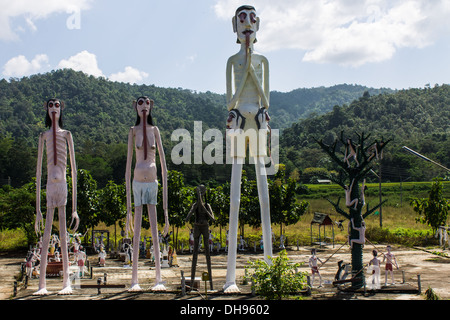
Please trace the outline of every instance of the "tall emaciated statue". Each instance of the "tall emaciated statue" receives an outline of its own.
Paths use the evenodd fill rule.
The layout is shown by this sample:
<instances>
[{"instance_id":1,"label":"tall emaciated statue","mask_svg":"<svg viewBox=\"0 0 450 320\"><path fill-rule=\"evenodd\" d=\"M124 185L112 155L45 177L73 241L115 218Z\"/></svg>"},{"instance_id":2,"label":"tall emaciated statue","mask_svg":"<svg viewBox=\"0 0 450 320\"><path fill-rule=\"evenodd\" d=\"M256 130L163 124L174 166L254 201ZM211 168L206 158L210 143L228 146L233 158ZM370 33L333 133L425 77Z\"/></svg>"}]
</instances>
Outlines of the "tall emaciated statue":
<instances>
[{"instance_id":1,"label":"tall emaciated statue","mask_svg":"<svg viewBox=\"0 0 450 320\"><path fill-rule=\"evenodd\" d=\"M138 276L139 245L142 220L143 205L147 205L149 219L152 235L155 260L156 280L156 284L152 288L153 291L165 291L166 288L162 282L161 275L160 248L158 239L157 218L156 204L157 205L158 186L156 160L156 150L158 150L162 173L161 171L163 190L163 206L165 221L164 236L168 233L169 225L168 214L167 169L165 155L158 126L154 126L151 113L153 108L154 101L144 96L133 102L133 106L137 114L136 125L130 128L128 138L128 148L125 179L126 183L127 209L127 219L126 228L127 234L134 229L133 239L132 276L131 287L128 291L135 292L143 291L139 285ZM134 227L131 226L132 217L131 196L131 190L133 194L134 206L135 210L134 215ZM133 153L133 148L135 151L135 165L132 182L131 184Z\"/></svg>"},{"instance_id":2,"label":"tall emaciated statue","mask_svg":"<svg viewBox=\"0 0 450 320\"><path fill-rule=\"evenodd\" d=\"M75 221L73 232L77 230L79 223L79 218L77 212L77 172L73 140L71 133L72 132L62 129L62 111L64 108L64 103L58 99L50 99L44 105L46 112L46 126L51 128L40 134L39 139L36 176L36 215L35 230L38 235L43 227L43 219L40 202L42 166L44 149L44 145L46 145L47 166L47 179L46 190L47 210L44 234L42 240L42 247L40 267L39 290L34 295L47 295L46 282L46 272L48 256L48 251L55 207L58 209L59 221L59 228L61 248L61 258L63 262L63 289L57 294L71 294L72 290L69 277L69 261L66 220L67 188L66 174L67 164L67 151L69 152L72 178L72 220L71 225Z\"/></svg>"}]
</instances>

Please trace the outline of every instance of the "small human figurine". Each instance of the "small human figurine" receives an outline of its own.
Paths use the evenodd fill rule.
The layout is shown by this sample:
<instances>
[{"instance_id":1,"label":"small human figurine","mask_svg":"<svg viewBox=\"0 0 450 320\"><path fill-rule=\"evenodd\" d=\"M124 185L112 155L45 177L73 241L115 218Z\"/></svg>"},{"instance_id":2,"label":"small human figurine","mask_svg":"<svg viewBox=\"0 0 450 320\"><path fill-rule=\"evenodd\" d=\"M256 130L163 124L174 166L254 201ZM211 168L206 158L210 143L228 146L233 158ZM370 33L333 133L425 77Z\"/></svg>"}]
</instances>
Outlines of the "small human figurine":
<instances>
[{"instance_id":1,"label":"small human figurine","mask_svg":"<svg viewBox=\"0 0 450 320\"><path fill-rule=\"evenodd\" d=\"M124 239L129 241L124 241L123 245L122 246L123 251L125 254L125 263L124 267L128 267L131 265L132 261L133 251L134 251L132 246L130 243L130 239Z\"/></svg>"},{"instance_id":2,"label":"small human figurine","mask_svg":"<svg viewBox=\"0 0 450 320\"><path fill-rule=\"evenodd\" d=\"M154 291L165 291L166 288L162 282L161 276L160 255L160 246L158 237L156 204L157 205L158 186L156 160L156 150L158 150L161 169L161 173L163 189L162 195L163 199L163 209L165 220L164 236L168 233L169 228L168 213L167 169L164 151L158 126L154 126L152 117L153 101L146 96L142 96L132 103L137 115L136 125L130 128L128 138L128 148L125 179L126 183L127 209L127 220L126 227L127 233L134 229L133 244L133 266L130 292L138 292L143 291L139 285L138 276L139 245L142 219L143 206L147 204L147 208L151 229L155 258L156 285L151 289ZM131 195L131 190L133 192L134 208L135 208L133 228L131 225L132 218ZM135 165L132 184L131 183L133 155L133 148L135 151Z\"/></svg>"},{"instance_id":3,"label":"small human figurine","mask_svg":"<svg viewBox=\"0 0 450 320\"><path fill-rule=\"evenodd\" d=\"M312 277L311 286L313 286L316 273L319 277L319 288L322 287L322 279L317 262L318 260L320 263L324 263L316 256L316 250L314 247L311 251L311 256L309 259L309 265L311 269Z\"/></svg>"},{"instance_id":4,"label":"small human figurine","mask_svg":"<svg viewBox=\"0 0 450 320\"><path fill-rule=\"evenodd\" d=\"M25 263L26 269L26 275L31 279L35 263L38 259L37 253L36 252L36 248L34 249L28 253L28 255L26 259L26 265Z\"/></svg>"},{"instance_id":5,"label":"small human figurine","mask_svg":"<svg viewBox=\"0 0 450 320\"><path fill-rule=\"evenodd\" d=\"M345 195L346 201L346 205L347 207L351 207L353 206L355 210L358 204L358 198L352 199L351 198L351 194L353 186L354 181L354 179L349 187L346 186L344 187L346 196Z\"/></svg>"},{"instance_id":6,"label":"small human figurine","mask_svg":"<svg viewBox=\"0 0 450 320\"><path fill-rule=\"evenodd\" d=\"M178 263L176 250L174 248L172 254L171 266L179 266Z\"/></svg>"},{"instance_id":7,"label":"small human figurine","mask_svg":"<svg viewBox=\"0 0 450 320\"><path fill-rule=\"evenodd\" d=\"M209 277L210 285L211 290L213 290L213 285L212 278L210 254L210 248L207 242L209 238L209 220L214 222L215 218L210 205L204 200L206 193L206 187L203 185L199 185L196 189L197 200L192 206L190 211L185 219L186 223L194 213L195 218L193 235L194 239L194 248L192 261L191 274L191 285L195 279L196 266L199 248L200 236L203 236L203 240L205 248L205 252Z\"/></svg>"},{"instance_id":8,"label":"small human figurine","mask_svg":"<svg viewBox=\"0 0 450 320\"><path fill-rule=\"evenodd\" d=\"M42 246L40 267L41 273L39 281L39 289L33 295L47 295L46 282L46 270L48 259L48 250L50 239L54 213L55 209L58 208L59 224L59 231L63 264L63 289L57 293L63 295L72 293L69 275L69 256L67 242L66 209L67 199L67 182L66 178L67 160L67 153L69 153L72 179L72 219L71 226L75 220L74 231L78 228L79 222L79 218L77 212L77 172L73 140L71 132L66 130L62 129L62 111L64 108L64 103L58 99L50 99L44 104L46 111L46 116L45 123L50 129L40 134L38 148L36 178L36 216L35 229L37 236L40 232L43 225L43 217L41 211L41 181L44 146L46 146L47 166L47 177L46 190L47 210L44 233L42 240Z\"/></svg>"},{"instance_id":9,"label":"small human figurine","mask_svg":"<svg viewBox=\"0 0 450 320\"><path fill-rule=\"evenodd\" d=\"M359 165L359 163L357 159L356 152L357 146L353 143L351 139L347 139L347 144L345 150L345 154L344 161L347 162L349 168L350 166L350 164L349 159L351 158L355 159L354 160L357 164L358 167Z\"/></svg>"},{"instance_id":10,"label":"small human figurine","mask_svg":"<svg viewBox=\"0 0 450 320\"><path fill-rule=\"evenodd\" d=\"M84 277L84 270L86 255L84 251L80 250L79 250L76 256L77 264L79 271L79 275L80 277Z\"/></svg>"},{"instance_id":11,"label":"small human figurine","mask_svg":"<svg viewBox=\"0 0 450 320\"><path fill-rule=\"evenodd\" d=\"M380 287L380 266L381 262L380 261L377 257L378 253L375 249L371 252L373 253L373 258L369 263L368 272L370 275L367 282L367 287L370 289L379 289Z\"/></svg>"},{"instance_id":12,"label":"small human figurine","mask_svg":"<svg viewBox=\"0 0 450 320\"><path fill-rule=\"evenodd\" d=\"M281 249L285 249L285 244L284 246L285 238L285 237L282 233L280 236L280 243L279 248Z\"/></svg>"},{"instance_id":13,"label":"small human figurine","mask_svg":"<svg viewBox=\"0 0 450 320\"><path fill-rule=\"evenodd\" d=\"M245 244L246 244L244 239L241 234L239 242L239 250L241 251L245 250Z\"/></svg>"},{"instance_id":14,"label":"small human figurine","mask_svg":"<svg viewBox=\"0 0 450 320\"><path fill-rule=\"evenodd\" d=\"M54 255L56 250L57 250L58 245L59 241L58 236L55 234L53 234L51 239L50 246L50 255Z\"/></svg>"},{"instance_id":15,"label":"small human figurine","mask_svg":"<svg viewBox=\"0 0 450 320\"><path fill-rule=\"evenodd\" d=\"M267 112L269 105L269 64L267 58L260 54L254 52L254 44L256 40L256 33L259 29L260 20L253 6L239 6L232 20L233 31L237 34L237 43L241 46L240 51L228 59L226 69L226 100L229 113L227 121L227 134L231 139L230 156L232 160L232 170L230 192L229 241L226 282L223 288L225 293L236 293L241 292L236 284L236 274L237 234L240 199L242 170L248 145L249 152L254 161L261 214L261 223L265 241L264 248L264 258L267 263L271 263L269 258L272 254L272 243L270 243L270 235L271 229L269 196L265 160L267 153L267 134L270 129L268 122L270 118Z\"/></svg>"},{"instance_id":16,"label":"small human figurine","mask_svg":"<svg viewBox=\"0 0 450 320\"><path fill-rule=\"evenodd\" d=\"M395 256L391 251L391 246L389 245L386 247L387 253L384 254L383 262L385 262L385 286L387 285L388 273L390 273L391 277L391 283L393 286L394 282L393 266L395 263L396 269L399 269L397 261Z\"/></svg>"},{"instance_id":17,"label":"small human figurine","mask_svg":"<svg viewBox=\"0 0 450 320\"><path fill-rule=\"evenodd\" d=\"M81 248L81 243L80 234L76 234L74 235L73 244L73 248L74 260L75 264L77 262L76 259L77 254Z\"/></svg>"},{"instance_id":18,"label":"small human figurine","mask_svg":"<svg viewBox=\"0 0 450 320\"><path fill-rule=\"evenodd\" d=\"M436 231L435 237L438 238L439 238L439 243L443 250L445 250L446 246L450 246L450 238L448 235L448 230L450 230L450 228L443 226L439 226Z\"/></svg>"},{"instance_id":19,"label":"small human figurine","mask_svg":"<svg viewBox=\"0 0 450 320\"><path fill-rule=\"evenodd\" d=\"M214 240L213 242L214 236L213 238L212 232L210 229L209 232L208 243L210 252L213 252L214 246Z\"/></svg>"},{"instance_id":20,"label":"small human figurine","mask_svg":"<svg viewBox=\"0 0 450 320\"><path fill-rule=\"evenodd\" d=\"M100 250L98 254L98 260L99 266L104 267L106 262L106 252L103 245L101 245L100 248Z\"/></svg>"},{"instance_id":21,"label":"small human figurine","mask_svg":"<svg viewBox=\"0 0 450 320\"><path fill-rule=\"evenodd\" d=\"M356 243L363 245L364 245L366 240L365 236L366 228L365 222L363 219L361 222L361 227L356 227L354 223L354 219L352 217L350 220L349 226L351 223L351 225L353 229L358 231L359 235L359 237L357 238L351 238L350 231L349 229L349 244L351 248L353 248L353 244Z\"/></svg>"}]
</instances>

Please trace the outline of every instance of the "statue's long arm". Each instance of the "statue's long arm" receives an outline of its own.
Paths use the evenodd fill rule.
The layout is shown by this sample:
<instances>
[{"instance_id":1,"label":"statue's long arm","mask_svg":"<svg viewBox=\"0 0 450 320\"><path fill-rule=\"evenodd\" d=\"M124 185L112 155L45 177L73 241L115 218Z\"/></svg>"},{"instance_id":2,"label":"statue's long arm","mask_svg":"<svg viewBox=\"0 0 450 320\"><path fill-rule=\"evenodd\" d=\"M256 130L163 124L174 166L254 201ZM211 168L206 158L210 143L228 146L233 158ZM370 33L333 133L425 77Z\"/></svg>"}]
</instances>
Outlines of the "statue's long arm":
<instances>
[{"instance_id":1,"label":"statue's long arm","mask_svg":"<svg viewBox=\"0 0 450 320\"><path fill-rule=\"evenodd\" d=\"M40 231L43 226L43 222L41 210L41 184L42 168L43 154L44 142L43 133L41 133L39 137L38 148L37 160L36 175L36 212L35 231L37 235L38 235Z\"/></svg>"},{"instance_id":2,"label":"statue's long arm","mask_svg":"<svg viewBox=\"0 0 450 320\"><path fill-rule=\"evenodd\" d=\"M127 157L125 177L126 187L126 207L127 211L126 226L126 232L133 231L132 219L131 196L131 170L133 154L133 128L130 128L128 136L128 142Z\"/></svg>"},{"instance_id":3,"label":"statue's long arm","mask_svg":"<svg viewBox=\"0 0 450 320\"><path fill-rule=\"evenodd\" d=\"M227 65L226 74L227 96L227 105L228 111L230 111L234 108L236 104L239 99L246 82L250 69L251 63L251 54L247 60L246 67L246 72L244 72L243 78L242 78L238 88L237 89L233 96L232 83L233 83L232 78L233 65L232 62L232 57L228 60Z\"/></svg>"},{"instance_id":4,"label":"statue's long arm","mask_svg":"<svg viewBox=\"0 0 450 320\"><path fill-rule=\"evenodd\" d=\"M214 221L215 221L215 217L211 207L209 203L207 203L206 206L207 212L209 217Z\"/></svg>"},{"instance_id":5,"label":"statue's long arm","mask_svg":"<svg viewBox=\"0 0 450 320\"><path fill-rule=\"evenodd\" d=\"M161 173L163 185L163 208L165 219L165 223L164 234L165 236L168 232L169 228L168 211L168 193L167 172L167 168L164 150L161 138L159 129L155 126L155 139L157 144L161 167Z\"/></svg>"},{"instance_id":6,"label":"statue's long arm","mask_svg":"<svg viewBox=\"0 0 450 320\"><path fill-rule=\"evenodd\" d=\"M250 70L249 71L251 76L254 81L257 88L263 104L264 108L268 109L269 107L269 94L268 67L268 63L266 59L263 60L264 68L263 66L264 80L264 89L263 86L256 75L256 72L253 66L250 66Z\"/></svg>"},{"instance_id":7,"label":"statue's long arm","mask_svg":"<svg viewBox=\"0 0 450 320\"><path fill-rule=\"evenodd\" d=\"M78 229L79 223L79 217L77 213L77 168L75 156L74 146L72 134L68 131L66 136L69 152L71 168L72 184L72 220L71 225L74 220L75 220L75 225L73 229L73 233L74 232Z\"/></svg>"},{"instance_id":8,"label":"statue's long arm","mask_svg":"<svg viewBox=\"0 0 450 320\"><path fill-rule=\"evenodd\" d=\"M185 219L186 222L189 221L190 218L195 210L197 203L194 203L191 208L188 214Z\"/></svg>"}]
</instances>

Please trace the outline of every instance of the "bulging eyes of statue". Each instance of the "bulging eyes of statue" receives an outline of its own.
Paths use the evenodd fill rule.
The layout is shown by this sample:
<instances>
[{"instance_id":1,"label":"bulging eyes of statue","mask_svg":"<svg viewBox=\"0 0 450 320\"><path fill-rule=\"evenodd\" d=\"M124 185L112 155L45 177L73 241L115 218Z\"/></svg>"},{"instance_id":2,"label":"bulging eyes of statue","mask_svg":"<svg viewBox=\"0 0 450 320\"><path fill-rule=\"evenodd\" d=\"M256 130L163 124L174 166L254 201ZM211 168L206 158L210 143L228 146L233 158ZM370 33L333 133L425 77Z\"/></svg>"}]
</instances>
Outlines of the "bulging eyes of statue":
<instances>
[{"instance_id":1,"label":"bulging eyes of statue","mask_svg":"<svg viewBox=\"0 0 450 320\"><path fill-rule=\"evenodd\" d=\"M149 99L143 100L145 99L141 99L138 101L138 105L140 105L140 106L144 104L145 103L146 105L150 105L150 101Z\"/></svg>"}]
</instances>

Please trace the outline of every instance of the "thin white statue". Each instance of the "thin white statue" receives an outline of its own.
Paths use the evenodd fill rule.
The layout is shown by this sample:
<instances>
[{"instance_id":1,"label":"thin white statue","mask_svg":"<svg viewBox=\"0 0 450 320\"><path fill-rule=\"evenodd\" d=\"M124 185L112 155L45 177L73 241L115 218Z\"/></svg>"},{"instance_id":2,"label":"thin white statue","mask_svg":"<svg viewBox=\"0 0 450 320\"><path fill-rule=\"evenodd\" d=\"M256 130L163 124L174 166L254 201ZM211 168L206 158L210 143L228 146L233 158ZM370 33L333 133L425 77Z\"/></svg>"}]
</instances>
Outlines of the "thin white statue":
<instances>
[{"instance_id":1,"label":"thin white statue","mask_svg":"<svg viewBox=\"0 0 450 320\"><path fill-rule=\"evenodd\" d=\"M165 291L166 289L161 278L160 248L157 225L157 214L156 210L158 190L158 186L156 160L156 149L158 149L162 172L161 173L163 188L163 208L165 220L164 236L168 233L169 226L168 215L167 170L164 151L158 127L153 125L153 120L151 114L153 106L153 101L144 96L137 99L132 105L137 113L137 120L135 126L130 128L128 139L128 149L125 178L126 182L127 208L127 220L126 227L127 233L134 229L133 240L132 274L132 278L130 291L142 291L138 281L138 268L139 246L143 206L147 205L148 212L152 235L155 262L156 284L152 289L154 291ZM132 185L131 184L131 169L133 157L133 148L135 148L136 157ZM133 191L133 195L135 211L134 218L134 227L131 226L132 217L131 196L131 190Z\"/></svg>"},{"instance_id":2,"label":"thin white statue","mask_svg":"<svg viewBox=\"0 0 450 320\"><path fill-rule=\"evenodd\" d=\"M230 155L232 159L232 168L230 200L229 240L226 282L223 289L225 293L232 293L240 291L236 284L235 274L236 264L237 238L238 218L240 202L240 190L243 164L245 160L247 145L249 149L249 154L254 160L261 213L261 217L264 245L264 255L266 262L270 263L269 257L272 256L271 230L269 196L265 164L268 124L269 117L267 113L269 106L269 71L268 60L263 56L254 52L253 48L260 21L256 14L255 8L251 6L241 6L236 10L235 15L232 19L233 30L237 35L237 41L241 46L240 51L228 59L226 70L226 95L229 114L227 122L227 133L231 138L231 146Z\"/></svg>"},{"instance_id":3,"label":"thin white statue","mask_svg":"<svg viewBox=\"0 0 450 320\"><path fill-rule=\"evenodd\" d=\"M79 218L77 212L77 173L73 140L72 136L70 132L62 129L62 111L64 104L57 99L51 99L44 104L46 111L46 125L51 129L40 134L39 139L36 178L36 215L35 230L38 235L43 227L43 218L40 207L41 191L41 180L44 145L46 145L47 165L47 181L46 188L47 210L44 234L42 240L42 246L40 266L39 289L34 295L47 295L46 282L46 270L48 259L48 252L55 208L58 208L59 222L59 232L63 265L63 288L58 294L71 294L72 290L69 277L69 261L66 220L67 186L66 176L67 160L67 145L69 150L72 180L72 220L71 225L75 220L74 233L79 226Z\"/></svg>"}]
</instances>

